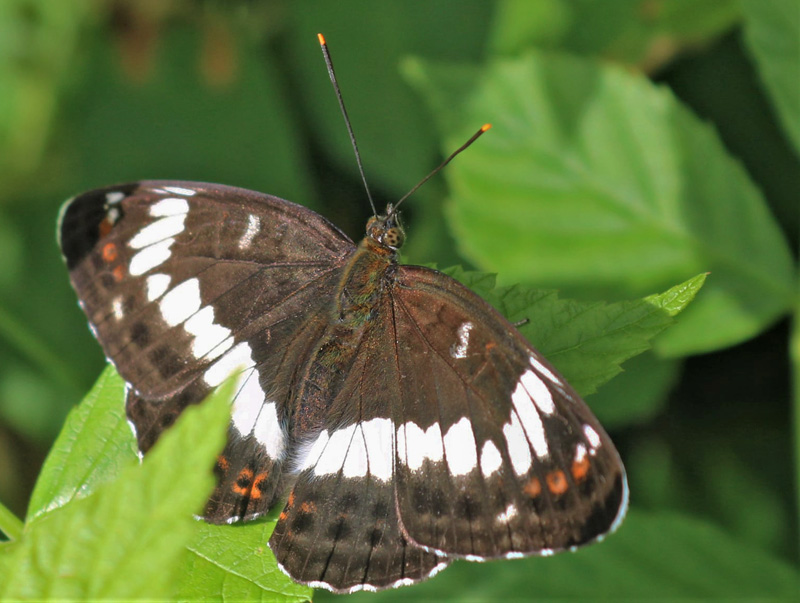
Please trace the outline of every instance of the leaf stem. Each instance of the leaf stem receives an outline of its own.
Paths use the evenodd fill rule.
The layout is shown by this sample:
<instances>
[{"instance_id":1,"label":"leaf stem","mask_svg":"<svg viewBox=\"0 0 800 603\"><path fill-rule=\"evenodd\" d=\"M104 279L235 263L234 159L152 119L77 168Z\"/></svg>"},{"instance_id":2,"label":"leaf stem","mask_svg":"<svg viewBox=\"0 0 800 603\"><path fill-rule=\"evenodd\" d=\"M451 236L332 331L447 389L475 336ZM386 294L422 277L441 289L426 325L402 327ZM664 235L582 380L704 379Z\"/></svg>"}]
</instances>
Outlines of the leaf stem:
<instances>
[{"instance_id":1,"label":"leaf stem","mask_svg":"<svg viewBox=\"0 0 800 603\"><path fill-rule=\"evenodd\" d=\"M23 529L23 522L13 514L10 510L0 503L0 531L6 535L10 541L16 541L21 537Z\"/></svg>"}]
</instances>

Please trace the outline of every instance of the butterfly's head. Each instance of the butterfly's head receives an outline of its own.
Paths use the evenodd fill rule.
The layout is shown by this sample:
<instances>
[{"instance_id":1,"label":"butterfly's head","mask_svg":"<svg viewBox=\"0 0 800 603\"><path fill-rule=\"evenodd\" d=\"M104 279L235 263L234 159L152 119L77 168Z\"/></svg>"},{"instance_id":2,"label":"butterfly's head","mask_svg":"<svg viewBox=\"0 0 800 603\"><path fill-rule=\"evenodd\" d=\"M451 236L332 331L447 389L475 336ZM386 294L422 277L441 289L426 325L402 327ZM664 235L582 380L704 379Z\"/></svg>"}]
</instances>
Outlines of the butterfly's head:
<instances>
[{"instance_id":1,"label":"butterfly's head","mask_svg":"<svg viewBox=\"0 0 800 603\"><path fill-rule=\"evenodd\" d=\"M403 244L405 240L405 233L401 224L398 214L392 205L388 205L385 214L371 217L367 223L366 232L367 237L377 242L394 250L399 249Z\"/></svg>"}]
</instances>

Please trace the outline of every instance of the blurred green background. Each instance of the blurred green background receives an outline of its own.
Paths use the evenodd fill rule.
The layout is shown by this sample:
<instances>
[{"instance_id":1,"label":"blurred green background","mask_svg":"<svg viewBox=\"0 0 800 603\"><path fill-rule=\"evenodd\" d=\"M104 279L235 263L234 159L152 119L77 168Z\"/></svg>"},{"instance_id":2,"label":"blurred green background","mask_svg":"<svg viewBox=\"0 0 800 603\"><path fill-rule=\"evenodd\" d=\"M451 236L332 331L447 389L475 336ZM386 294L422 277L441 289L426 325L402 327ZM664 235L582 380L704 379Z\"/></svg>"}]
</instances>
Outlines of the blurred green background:
<instances>
[{"instance_id":1,"label":"blurred green background","mask_svg":"<svg viewBox=\"0 0 800 603\"><path fill-rule=\"evenodd\" d=\"M619 445L630 474L633 509L693 518L743 549L754 550L783 571L798 565L797 448L792 388L791 313L797 308L795 275L800 189L800 6L793 0L741 2L730 0L407 0L401 1L1 0L0 13L0 501L22 517L41 464L69 409L81 399L103 367L103 357L79 310L55 243L55 224L60 203L77 192L118 182L155 178L211 181L260 190L310 206L358 239L370 211L315 36L321 30L328 40L373 193L379 206L399 198L483 122L493 122L493 130L405 204L406 261L470 267L499 273L500 282L555 288L575 298L615 300L655 293L706 270L712 272L695 308L649 352L625 364L625 373L587 399ZM622 209L648 205L658 208L638 231Z\"/></svg>"}]
</instances>

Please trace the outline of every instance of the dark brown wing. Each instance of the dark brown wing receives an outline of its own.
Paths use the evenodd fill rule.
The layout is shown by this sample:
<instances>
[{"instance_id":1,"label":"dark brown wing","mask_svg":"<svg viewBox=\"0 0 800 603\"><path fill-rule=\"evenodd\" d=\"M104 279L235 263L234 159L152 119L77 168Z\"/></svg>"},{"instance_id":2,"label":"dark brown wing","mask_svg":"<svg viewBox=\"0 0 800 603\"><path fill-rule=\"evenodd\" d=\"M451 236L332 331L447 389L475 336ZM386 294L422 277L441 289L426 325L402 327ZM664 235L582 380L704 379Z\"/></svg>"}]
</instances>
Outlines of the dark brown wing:
<instances>
[{"instance_id":1,"label":"dark brown wing","mask_svg":"<svg viewBox=\"0 0 800 603\"><path fill-rule=\"evenodd\" d=\"M397 383L391 385L392 415L397 430L395 482L400 517L406 535L417 544L448 555L483 558L546 554L591 542L617 527L627 505L627 487L623 465L613 444L581 398L523 337L497 312L475 294L443 273L419 267L400 266L391 294Z\"/></svg>"},{"instance_id":2,"label":"dark brown wing","mask_svg":"<svg viewBox=\"0 0 800 603\"><path fill-rule=\"evenodd\" d=\"M148 181L96 190L79 196L64 204L58 234L71 279L93 330L107 356L130 386L126 410L135 426L141 450L147 450L187 404L198 403L233 371L242 369L229 440L218 467L220 482L206 513L211 520L222 521L264 513L280 485L280 463L286 449L285 402L296 364L319 337L312 319L325 313L331 298L325 293L336 287L344 260L355 248L349 239L321 216L289 201L241 189L210 184L170 181Z\"/></svg>"},{"instance_id":3,"label":"dark brown wing","mask_svg":"<svg viewBox=\"0 0 800 603\"><path fill-rule=\"evenodd\" d=\"M329 407L324 423L328 427L299 444L292 468L300 474L269 543L283 569L295 580L339 592L381 589L419 581L432 575L449 564L445 557L428 552L412 544L401 530L394 486L394 445L395 431L390 410L395 401L396 391L391 385L398 382L397 365L391 338L391 324L382 319L389 316L390 305L387 297L377 319L373 323L367 336L362 342L342 388Z\"/></svg>"}]
</instances>

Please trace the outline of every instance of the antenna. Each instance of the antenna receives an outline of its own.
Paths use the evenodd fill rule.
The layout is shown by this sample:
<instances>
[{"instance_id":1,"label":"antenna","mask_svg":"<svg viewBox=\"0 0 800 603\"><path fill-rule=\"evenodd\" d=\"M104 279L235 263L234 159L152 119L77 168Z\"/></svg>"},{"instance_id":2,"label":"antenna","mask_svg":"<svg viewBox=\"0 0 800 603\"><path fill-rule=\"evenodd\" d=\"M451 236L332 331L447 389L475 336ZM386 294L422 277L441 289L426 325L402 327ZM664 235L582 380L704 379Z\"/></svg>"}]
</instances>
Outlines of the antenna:
<instances>
[{"instance_id":1,"label":"antenna","mask_svg":"<svg viewBox=\"0 0 800 603\"><path fill-rule=\"evenodd\" d=\"M492 127L490 123L485 124L461 146L447 157L443 162L419 182L394 205L394 211L398 208L402 202L406 200L410 196L432 177L439 172L460 153L470 146L474 142L484 133Z\"/></svg>"},{"instance_id":2,"label":"antenna","mask_svg":"<svg viewBox=\"0 0 800 603\"><path fill-rule=\"evenodd\" d=\"M327 68L343 116L347 127L348 132L355 155L358 167L367 196L374 215L378 215L368 186L356 140L340 89L335 74L333 65L326 41L322 34L318 32L318 38Z\"/></svg>"}]
</instances>

